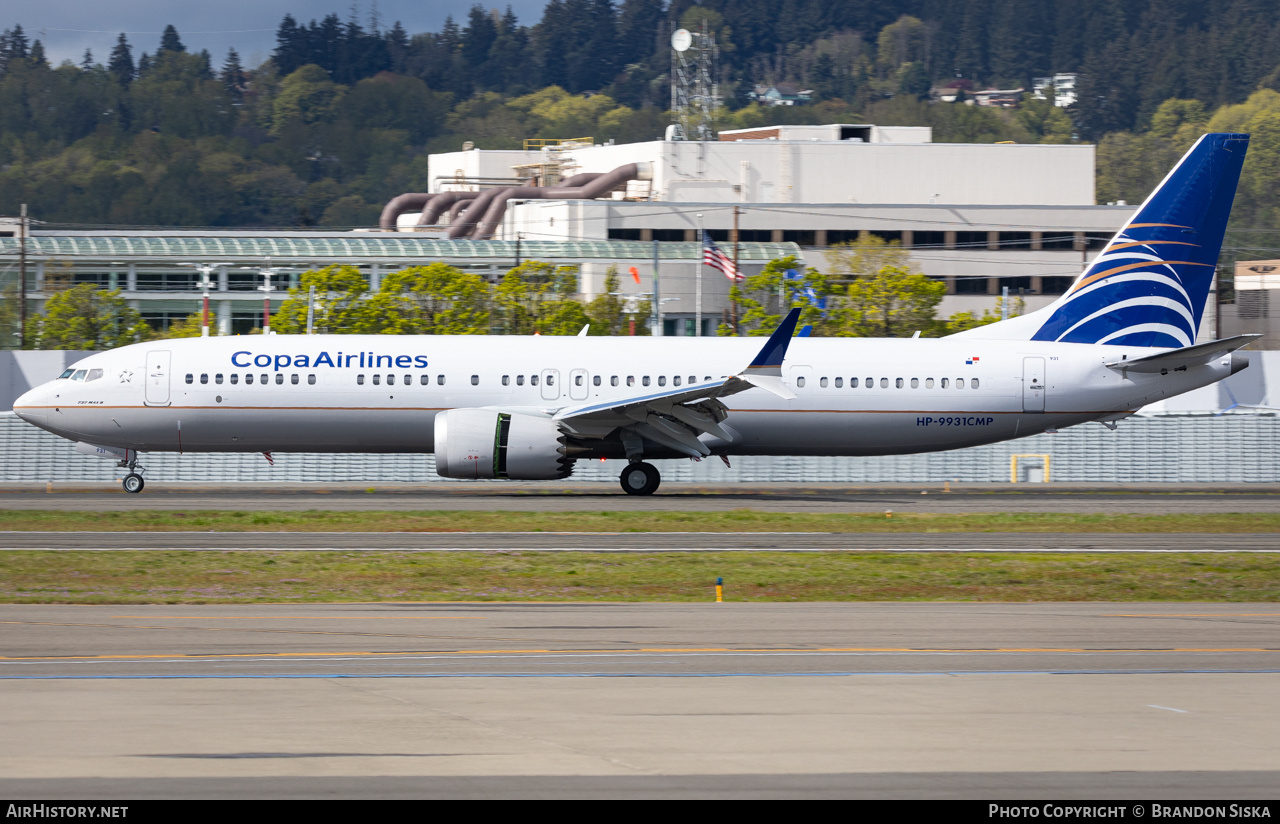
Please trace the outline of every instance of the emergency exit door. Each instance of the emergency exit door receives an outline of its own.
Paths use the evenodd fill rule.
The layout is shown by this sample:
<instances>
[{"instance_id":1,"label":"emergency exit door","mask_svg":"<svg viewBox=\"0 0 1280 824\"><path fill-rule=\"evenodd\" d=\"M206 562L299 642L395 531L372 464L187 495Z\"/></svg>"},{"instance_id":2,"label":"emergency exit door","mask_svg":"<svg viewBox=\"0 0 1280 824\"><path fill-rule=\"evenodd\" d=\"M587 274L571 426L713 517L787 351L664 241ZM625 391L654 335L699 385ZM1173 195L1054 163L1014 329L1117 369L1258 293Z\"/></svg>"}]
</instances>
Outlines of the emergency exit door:
<instances>
[{"instance_id":1,"label":"emergency exit door","mask_svg":"<svg viewBox=\"0 0 1280 824\"><path fill-rule=\"evenodd\" d=\"M164 406L170 404L170 374L171 352L167 350L157 350L146 353L145 404L149 406Z\"/></svg>"},{"instance_id":2,"label":"emergency exit door","mask_svg":"<svg viewBox=\"0 0 1280 824\"><path fill-rule=\"evenodd\" d=\"M1041 357L1024 357L1023 393L1023 408L1025 412L1045 412L1045 359Z\"/></svg>"}]
</instances>

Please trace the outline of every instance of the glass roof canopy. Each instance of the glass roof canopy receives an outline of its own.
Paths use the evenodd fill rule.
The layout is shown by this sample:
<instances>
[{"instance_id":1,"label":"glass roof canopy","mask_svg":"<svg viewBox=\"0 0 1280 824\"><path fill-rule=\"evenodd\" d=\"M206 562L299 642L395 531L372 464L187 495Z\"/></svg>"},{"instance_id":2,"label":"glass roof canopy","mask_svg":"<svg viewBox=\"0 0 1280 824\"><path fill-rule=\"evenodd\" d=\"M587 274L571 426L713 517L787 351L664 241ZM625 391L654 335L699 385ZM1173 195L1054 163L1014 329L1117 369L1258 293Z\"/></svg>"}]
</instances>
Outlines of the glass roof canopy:
<instances>
[{"instance_id":1,"label":"glass roof canopy","mask_svg":"<svg viewBox=\"0 0 1280 824\"><path fill-rule=\"evenodd\" d=\"M609 240L558 241L521 241L492 241L447 240L414 237L406 233L380 235L287 233L93 233L48 233L27 237L27 256L38 259L101 260L116 262L170 261L287 262L371 264L385 262L405 263L456 262L462 264L497 263L512 264L518 253L521 260L535 260L583 262L598 260L648 261L653 258L654 242ZM763 262L791 255L802 256L796 243L739 243L738 257L741 262ZM659 260L699 260L703 252L698 242L658 242ZM20 239L5 236L0 239L0 257L18 257ZM721 243L721 248L732 257L732 244Z\"/></svg>"}]
</instances>

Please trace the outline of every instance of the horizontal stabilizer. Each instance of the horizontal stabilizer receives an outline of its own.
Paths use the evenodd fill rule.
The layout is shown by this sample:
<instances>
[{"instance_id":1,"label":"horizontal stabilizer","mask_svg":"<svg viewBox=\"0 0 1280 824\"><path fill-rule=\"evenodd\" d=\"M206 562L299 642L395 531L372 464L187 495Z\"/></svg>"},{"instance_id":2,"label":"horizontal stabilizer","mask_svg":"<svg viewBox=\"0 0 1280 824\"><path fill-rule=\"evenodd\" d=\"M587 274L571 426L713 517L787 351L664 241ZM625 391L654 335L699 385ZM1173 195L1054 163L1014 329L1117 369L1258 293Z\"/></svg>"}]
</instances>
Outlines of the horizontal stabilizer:
<instances>
[{"instance_id":1,"label":"horizontal stabilizer","mask_svg":"<svg viewBox=\"0 0 1280 824\"><path fill-rule=\"evenodd\" d=\"M1235 351L1263 336L1258 334L1246 334L1186 347L1164 351L1156 354L1131 359L1110 361L1105 364L1108 368L1144 373L1156 373L1194 366L1204 365L1220 357Z\"/></svg>"}]
</instances>

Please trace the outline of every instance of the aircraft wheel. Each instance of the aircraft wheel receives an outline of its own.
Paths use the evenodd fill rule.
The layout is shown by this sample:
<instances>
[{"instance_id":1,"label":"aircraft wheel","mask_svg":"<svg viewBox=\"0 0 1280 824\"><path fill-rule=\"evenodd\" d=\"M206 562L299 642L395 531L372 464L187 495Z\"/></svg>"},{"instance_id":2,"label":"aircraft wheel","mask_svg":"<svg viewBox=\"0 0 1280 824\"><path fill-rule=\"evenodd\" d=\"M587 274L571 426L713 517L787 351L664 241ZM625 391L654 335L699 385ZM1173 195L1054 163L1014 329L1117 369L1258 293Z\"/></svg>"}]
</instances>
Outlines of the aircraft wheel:
<instances>
[{"instance_id":1,"label":"aircraft wheel","mask_svg":"<svg viewBox=\"0 0 1280 824\"><path fill-rule=\"evenodd\" d=\"M144 487L144 480L142 476L135 473L129 473L123 480L123 488L128 493L138 493L142 491Z\"/></svg>"},{"instance_id":2,"label":"aircraft wheel","mask_svg":"<svg viewBox=\"0 0 1280 824\"><path fill-rule=\"evenodd\" d=\"M620 480L622 487L627 494L634 495L651 495L658 489L660 482L660 473L655 467L646 463L639 462L629 464L621 473Z\"/></svg>"}]
</instances>

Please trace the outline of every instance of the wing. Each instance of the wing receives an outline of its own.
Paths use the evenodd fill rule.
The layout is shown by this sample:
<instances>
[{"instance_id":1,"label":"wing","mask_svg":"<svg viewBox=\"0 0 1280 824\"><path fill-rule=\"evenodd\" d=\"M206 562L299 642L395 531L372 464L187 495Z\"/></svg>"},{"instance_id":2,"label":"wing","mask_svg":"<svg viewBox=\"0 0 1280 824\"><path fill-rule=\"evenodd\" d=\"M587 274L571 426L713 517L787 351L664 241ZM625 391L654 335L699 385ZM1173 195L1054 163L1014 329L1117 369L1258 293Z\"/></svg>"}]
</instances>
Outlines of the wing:
<instances>
[{"instance_id":1,"label":"wing","mask_svg":"<svg viewBox=\"0 0 1280 824\"><path fill-rule=\"evenodd\" d=\"M731 443L737 438L732 429L722 425L728 416L728 409L719 399L758 387L785 398L794 397L781 381L781 366L800 314L800 309L793 309L772 334L760 352L741 373L716 380L656 393L562 408L552 418L567 433L584 438L604 438L619 429L629 457L643 453L643 438L694 458L711 455L711 451L698 437L705 433Z\"/></svg>"}]
</instances>

